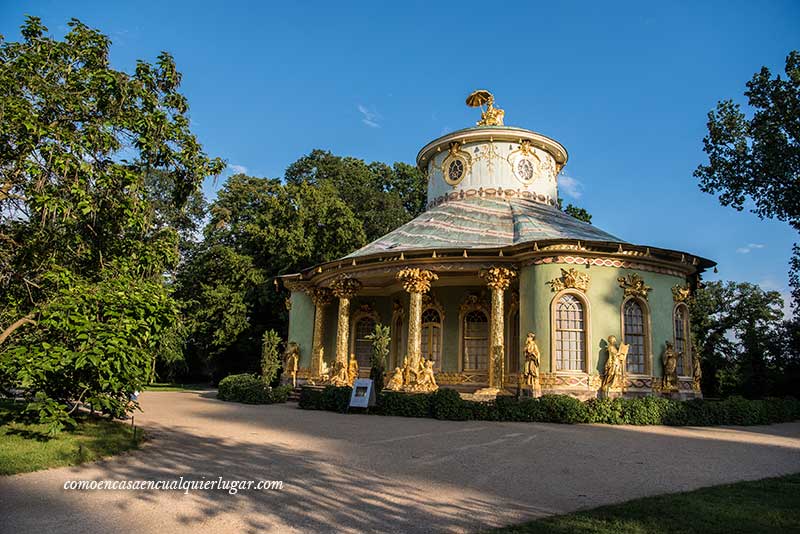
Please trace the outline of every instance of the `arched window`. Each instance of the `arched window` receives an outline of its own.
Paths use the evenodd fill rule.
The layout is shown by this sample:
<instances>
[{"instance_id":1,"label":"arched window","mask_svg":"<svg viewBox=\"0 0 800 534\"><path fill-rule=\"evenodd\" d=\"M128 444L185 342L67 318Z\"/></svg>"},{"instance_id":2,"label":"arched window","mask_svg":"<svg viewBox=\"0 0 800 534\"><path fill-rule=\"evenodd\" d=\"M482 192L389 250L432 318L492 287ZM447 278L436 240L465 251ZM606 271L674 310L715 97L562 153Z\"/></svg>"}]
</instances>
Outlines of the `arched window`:
<instances>
[{"instance_id":1,"label":"arched window","mask_svg":"<svg viewBox=\"0 0 800 534\"><path fill-rule=\"evenodd\" d=\"M435 368L441 369L441 336L442 328L441 317L438 311L432 308L428 308L422 313L421 324L422 331L421 334L422 342L421 353L423 358L428 359L433 359Z\"/></svg>"},{"instance_id":2,"label":"arched window","mask_svg":"<svg viewBox=\"0 0 800 534\"><path fill-rule=\"evenodd\" d=\"M688 308L683 304L679 304L675 307L674 314L674 351L678 354L677 363L677 375L685 375L684 362L688 354L689 348L689 331Z\"/></svg>"},{"instance_id":3,"label":"arched window","mask_svg":"<svg viewBox=\"0 0 800 534\"><path fill-rule=\"evenodd\" d=\"M647 371L647 352L646 348L647 338L647 323L644 308L641 302L635 298L631 298L625 302L623 309L623 342L630 346L627 358L627 372L633 374L645 374Z\"/></svg>"},{"instance_id":4,"label":"arched window","mask_svg":"<svg viewBox=\"0 0 800 534\"><path fill-rule=\"evenodd\" d=\"M586 371L586 326L584 305L580 299L573 294L567 293L560 297L557 303L555 311L555 362L557 371Z\"/></svg>"},{"instance_id":5,"label":"arched window","mask_svg":"<svg viewBox=\"0 0 800 534\"><path fill-rule=\"evenodd\" d=\"M520 356L519 321L519 310L517 306L509 316L508 323L508 337L506 341L507 352L508 356L507 373L511 374L520 372Z\"/></svg>"},{"instance_id":6,"label":"arched window","mask_svg":"<svg viewBox=\"0 0 800 534\"><path fill-rule=\"evenodd\" d=\"M465 370L486 370L488 367L489 343L489 324L487 316L482 310L474 310L464 314L463 325L463 366Z\"/></svg>"},{"instance_id":7,"label":"arched window","mask_svg":"<svg viewBox=\"0 0 800 534\"><path fill-rule=\"evenodd\" d=\"M355 337L353 349L359 369L368 369L371 367L370 362L370 357L372 354L372 341L365 338L369 335L373 333L376 322L372 317L363 317L355 324Z\"/></svg>"}]
</instances>

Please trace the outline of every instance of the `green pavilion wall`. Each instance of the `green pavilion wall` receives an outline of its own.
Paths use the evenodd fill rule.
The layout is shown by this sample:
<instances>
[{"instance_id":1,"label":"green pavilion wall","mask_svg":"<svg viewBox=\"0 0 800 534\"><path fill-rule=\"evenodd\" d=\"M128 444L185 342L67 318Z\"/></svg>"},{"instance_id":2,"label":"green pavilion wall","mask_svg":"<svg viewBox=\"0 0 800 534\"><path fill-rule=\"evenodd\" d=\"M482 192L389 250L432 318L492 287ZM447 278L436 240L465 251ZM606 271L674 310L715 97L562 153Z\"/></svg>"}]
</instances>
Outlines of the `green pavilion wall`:
<instances>
[{"instance_id":1,"label":"green pavilion wall","mask_svg":"<svg viewBox=\"0 0 800 534\"><path fill-rule=\"evenodd\" d=\"M661 357L666 341L673 341L673 303L672 287L677 284L685 284L685 280L678 276L614 267L559 264L542 264L523 267L520 271L520 350L522 355L526 332L535 332L542 357L542 371L551 372L552 323L551 310L555 295L548 282L561 276L561 269L575 268L589 275L590 279L589 288L585 295L589 303L589 374L602 373L606 358L605 341L610 334L621 340L622 320L622 304L625 297L617 279L636 272L651 288L647 301L650 317L650 375L661 376Z\"/></svg>"}]
</instances>

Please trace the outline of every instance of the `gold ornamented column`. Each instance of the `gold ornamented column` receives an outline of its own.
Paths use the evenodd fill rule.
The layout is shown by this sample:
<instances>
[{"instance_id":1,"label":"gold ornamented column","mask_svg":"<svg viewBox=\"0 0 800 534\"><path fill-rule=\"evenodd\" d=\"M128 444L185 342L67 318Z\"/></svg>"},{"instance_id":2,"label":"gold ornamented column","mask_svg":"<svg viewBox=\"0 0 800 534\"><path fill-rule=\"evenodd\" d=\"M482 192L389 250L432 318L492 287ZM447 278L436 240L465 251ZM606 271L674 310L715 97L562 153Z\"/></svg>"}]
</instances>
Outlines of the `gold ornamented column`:
<instances>
[{"instance_id":1,"label":"gold ornamented column","mask_svg":"<svg viewBox=\"0 0 800 534\"><path fill-rule=\"evenodd\" d=\"M349 318L349 310L350 300L360 289L362 285L357 279L344 275L331 283L332 294L339 299L336 349L336 359L337 365L342 364L346 369L348 356Z\"/></svg>"},{"instance_id":2,"label":"gold ornamented column","mask_svg":"<svg viewBox=\"0 0 800 534\"><path fill-rule=\"evenodd\" d=\"M421 327L422 305L422 294L430 290L431 282L438 279L438 275L428 270L423 270L416 268L407 268L398 272L396 278L402 283L404 288L410 295L408 338L408 363L411 369L415 371L419 370L419 364L421 353Z\"/></svg>"},{"instance_id":3,"label":"gold ornamented column","mask_svg":"<svg viewBox=\"0 0 800 534\"><path fill-rule=\"evenodd\" d=\"M481 276L486 282L491 291L490 353L488 372L488 388L481 390L481 394L496 394L502 392L505 371L504 366L504 292L516 276L516 271L503 267L493 267L481 272Z\"/></svg>"},{"instance_id":4,"label":"gold ornamented column","mask_svg":"<svg viewBox=\"0 0 800 534\"><path fill-rule=\"evenodd\" d=\"M315 310L313 331L312 354L310 377L313 379L319 379L322 371L324 334L325 316L325 310L332 300L332 293L330 289L319 287L314 287L309 289L308 293L310 297L315 305Z\"/></svg>"}]
</instances>

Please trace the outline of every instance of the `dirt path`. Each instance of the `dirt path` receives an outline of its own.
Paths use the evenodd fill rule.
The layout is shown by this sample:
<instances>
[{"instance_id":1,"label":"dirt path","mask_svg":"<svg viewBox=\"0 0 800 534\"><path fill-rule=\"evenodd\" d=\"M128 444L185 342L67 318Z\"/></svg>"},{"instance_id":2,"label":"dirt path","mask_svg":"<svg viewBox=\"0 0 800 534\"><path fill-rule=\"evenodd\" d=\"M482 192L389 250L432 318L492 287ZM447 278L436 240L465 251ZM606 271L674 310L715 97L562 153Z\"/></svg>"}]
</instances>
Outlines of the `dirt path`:
<instances>
[{"instance_id":1,"label":"dirt path","mask_svg":"<svg viewBox=\"0 0 800 534\"><path fill-rule=\"evenodd\" d=\"M439 421L423 419L346 415L298 410L295 405L251 406L216 401L211 392L145 392L141 399L144 412L135 418L154 438L141 451L92 464L0 478L0 531L20 533L67 532L187 532L200 530L218 532L463 532L655 494L687 490L715 484L800 472L800 423L740 428L685 428ZM234 479L283 480L283 490L241 491L234 496L220 490L170 491L66 491L63 484L70 480L175 480L181 478L199 480Z\"/></svg>"}]
</instances>

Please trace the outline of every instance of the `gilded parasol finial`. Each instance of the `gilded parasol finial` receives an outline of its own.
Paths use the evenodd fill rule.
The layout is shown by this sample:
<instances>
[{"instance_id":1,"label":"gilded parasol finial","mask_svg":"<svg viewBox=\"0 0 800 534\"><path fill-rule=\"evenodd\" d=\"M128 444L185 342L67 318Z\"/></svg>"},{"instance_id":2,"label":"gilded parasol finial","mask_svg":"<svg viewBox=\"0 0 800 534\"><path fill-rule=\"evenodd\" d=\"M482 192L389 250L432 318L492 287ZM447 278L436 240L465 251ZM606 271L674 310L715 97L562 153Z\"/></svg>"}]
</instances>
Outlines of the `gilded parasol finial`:
<instances>
[{"instance_id":1,"label":"gilded parasol finial","mask_svg":"<svg viewBox=\"0 0 800 534\"><path fill-rule=\"evenodd\" d=\"M481 107L482 111L481 116L481 120L477 122L477 126L503 126L504 110L494 107L494 96L489 90L481 89L473 92L466 98L466 104L471 107ZM485 104L486 109L482 108Z\"/></svg>"}]
</instances>

